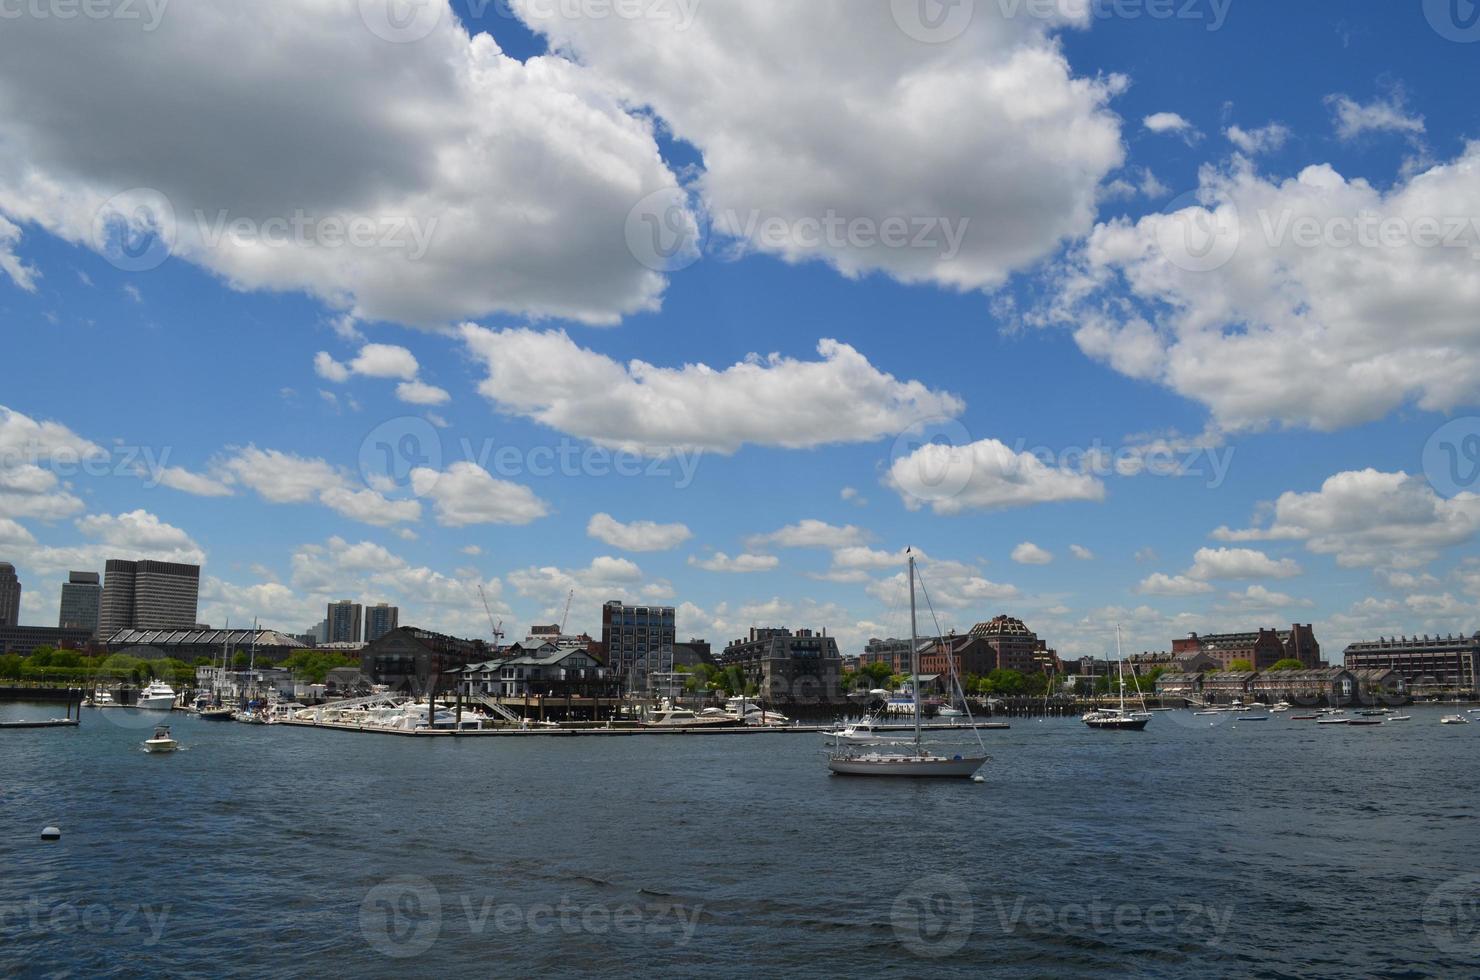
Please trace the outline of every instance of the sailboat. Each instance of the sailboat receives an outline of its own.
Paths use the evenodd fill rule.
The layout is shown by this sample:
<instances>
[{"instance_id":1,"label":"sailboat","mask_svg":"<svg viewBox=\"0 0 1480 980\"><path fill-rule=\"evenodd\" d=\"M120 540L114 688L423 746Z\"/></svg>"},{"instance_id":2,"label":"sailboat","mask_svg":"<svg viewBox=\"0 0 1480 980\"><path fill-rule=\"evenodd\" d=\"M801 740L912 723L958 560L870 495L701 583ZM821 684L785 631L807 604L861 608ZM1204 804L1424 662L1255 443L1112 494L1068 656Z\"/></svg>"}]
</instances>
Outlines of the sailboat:
<instances>
[{"instance_id":1,"label":"sailboat","mask_svg":"<svg viewBox=\"0 0 1480 980\"><path fill-rule=\"evenodd\" d=\"M1119 708L1099 708L1082 715L1082 721L1091 728L1117 730L1142 730L1151 719L1151 713L1146 710L1143 697L1141 701L1141 709L1137 711L1127 710L1126 703L1124 661L1121 649L1121 632L1118 624L1116 628L1117 656L1119 664ZM1136 687L1138 698L1141 698L1138 683Z\"/></svg>"},{"instance_id":2,"label":"sailboat","mask_svg":"<svg viewBox=\"0 0 1480 980\"><path fill-rule=\"evenodd\" d=\"M927 750L923 743L921 722L919 642L916 612L915 578L916 574L915 558L911 550L908 558L911 622L911 665L912 675L911 694L913 713L912 738L896 743L905 746L903 751L889 752L871 748L863 751L841 740L828 753L828 767L834 774L869 776L970 778L988 761L986 755L940 754Z\"/></svg>"},{"instance_id":3,"label":"sailboat","mask_svg":"<svg viewBox=\"0 0 1480 980\"><path fill-rule=\"evenodd\" d=\"M225 685L225 680L228 656L229 624L228 618L222 644L221 668L217 670L213 668L214 678L212 698L198 707L198 717L203 720L232 720L234 712L232 708L223 704L220 691Z\"/></svg>"}]
</instances>

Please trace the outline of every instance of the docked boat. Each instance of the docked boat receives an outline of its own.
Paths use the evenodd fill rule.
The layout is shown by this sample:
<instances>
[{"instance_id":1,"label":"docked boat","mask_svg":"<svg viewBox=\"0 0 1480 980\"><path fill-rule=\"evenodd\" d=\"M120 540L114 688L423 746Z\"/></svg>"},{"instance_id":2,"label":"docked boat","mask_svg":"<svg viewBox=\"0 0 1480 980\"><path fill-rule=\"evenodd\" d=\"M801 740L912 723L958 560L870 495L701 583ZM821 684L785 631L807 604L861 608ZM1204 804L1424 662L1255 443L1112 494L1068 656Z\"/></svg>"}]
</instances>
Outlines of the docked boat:
<instances>
[{"instance_id":1,"label":"docked boat","mask_svg":"<svg viewBox=\"0 0 1480 980\"><path fill-rule=\"evenodd\" d=\"M101 687L97 687L87 702L87 706L98 708L115 706L117 703L109 691Z\"/></svg>"},{"instance_id":2,"label":"docked boat","mask_svg":"<svg viewBox=\"0 0 1480 980\"><path fill-rule=\"evenodd\" d=\"M176 692L167 684L161 681L156 680L140 691L134 707L150 710L173 710L176 698Z\"/></svg>"},{"instance_id":3,"label":"docked boat","mask_svg":"<svg viewBox=\"0 0 1480 980\"><path fill-rule=\"evenodd\" d=\"M1292 715L1289 720L1296 721L1305 721L1318 720L1321 716L1312 714L1307 714L1303 715Z\"/></svg>"},{"instance_id":4,"label":"docked boat","mask_svg":"<svg viewBox=\"0 0 1480 980\"><path fill-rule=\"evenodd\" d=\"M206 720L220 721L223 720L233 720L234 711L231 707L222 705L214 705L200 708L197 713L199 718Z\"/></svg>"},{"instance_id":5,"label":"docked boat","mask_svg":"<svg viewBox=\"0 0 1480 980\"><path fill-rule=\"evenodd\" d=\"M753 700L742 696L728 698L724 714L732 720L738 720L755 727L784 727L791 723L789 718L781 713L764 709Z\"/></svg>"},{"instance_id":6,"label":"docked boat","mask_svg":"<svg viewBox=\"0 0 1480 980\"><path fill-rule=\"evenodd\" d=\"M1152 717L1151 713L1147 711L1143 699L1139 710L1128 709L1126 703L1124 661L1121 651L1120 629L1118 625L1116 630L1117 648L1117 657L1119 661L1119 706L1114 708L1101 708L1085 713L1081 719L1089 728L1109 730L1143 730ZM1139 686L1137 682L1136 687L1138 699L1140 697Z\"/></svg>"},{"instance_id":7,"label":"docked boat","mask_svg":"<svg viewBox=\"0 0 1480 980\"><path fill-rule=\"evenodd\" d=\"M1273 713L1281 713L1289 711L1292 706L1287 702L1282 700L1278 702L1269 709Z\"/></svg>"},{"instance_id":8,"label":"docked boat","mask_svg":"<svg viewBox=\"0 0 1480 980\"><path fill-rule=\"evenodd\" d=\"M864 748L840 739L828 752L828 768L835 775L931 778L973 778L988 760L983 748L981 754L954 753L949 755L928 750L923 743L921 723L919 642L916 605L916 564L912 550L908 555L908 581L910 596L911 640L911 692L913 724L903 751L888 751L884 747ZM980 747L980 733L975 733Z\"/></svg>"},{"instance_id":9,"label":"docked boat","mask_svg":"<svg viewBox=\"0 0 1480 980\"><path fill-rule=\"evenodd\" d=\"M698 729L720 727L734 727L739 720L729 715L702 717L691 709L673 706L664 701L659 708L648 713L639 724L641 728L654 729Z\"/></svg>"},{"instance_id":10,"label":"docked boat","mask_svg":"<svg viewBox=\"0 0 1480 980\"><path fill-rule=\"evenodd\" d=\"M1462 715L1454 714L1442 716L1439 723L1448 725L1455 724L1469 724L1469 720Z\"/></svg>"},{"instance_id":11,"label":"docked boat","mask_svg":"<svg viewBox=\"0 0 1480 980\"><path fill-rule=\"evenodd\" d=\"M1332 715L1327 715L1329 716L1317 718L1316 725L1347 725L1351 723L1352 719L1344 717L1339 717Z\"/></svg>"},{"instance_id":12,"label":"docked boat","mask_svg":"<svg viewBox=\"0 0 1480 980\"><path fill-rule=\"evenodd\" d=\"M165 753L175 751L178 747L178 743L171 735L169 726L157 726L151 738L144 741L143 745L146 752L151 753Z\"/></svg>"}]
</instances>

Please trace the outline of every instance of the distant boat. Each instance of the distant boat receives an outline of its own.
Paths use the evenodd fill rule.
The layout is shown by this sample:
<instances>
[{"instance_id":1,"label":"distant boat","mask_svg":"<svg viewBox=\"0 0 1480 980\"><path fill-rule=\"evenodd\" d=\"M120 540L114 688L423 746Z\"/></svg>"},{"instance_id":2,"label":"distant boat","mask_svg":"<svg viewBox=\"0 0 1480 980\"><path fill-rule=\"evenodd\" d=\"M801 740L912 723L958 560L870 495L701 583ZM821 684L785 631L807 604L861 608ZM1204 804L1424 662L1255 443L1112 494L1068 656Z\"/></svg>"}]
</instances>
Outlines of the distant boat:
<instances>
[{"instance_id":1,"label":"distant boat","mask_svg":"<svg viewBox=\"0 0 1480 980\"><path fill-rule=\"evenodd\" d=\"M828 765L831 772L840 775L906 777L945 777L972 778L989 759L984 755L955 754L948 756L927 750L922 741L920 694L919 644L915 591L916 563L912 551L908 556L908 578L911 618L911 690L913 729L905 752L892 752L879 749L860 750L840 740L828 753Z\"/></svg>"},{"instance_id":2,"label":"distant boat","mask_svg":"<svg viewBox=\"0 0 1480 980\"><path fill-rule=\"evenodd\" d=\"M1287 702L1282 700L1270 708L1270 712L1287 712L1292 706Z\"/></svg>"},{"instance_id":3,"label":"distant boat","mask_svg":"<svg viewBox=\"0 0 1480 980\"><path fill-rule=\"evenodd\" d=\"M1386 721L1390 722L1399 721L1407 721L1411 720L1411 716L1404 714L1394 714L1387 716Z\"/></svg>"},{"instance_id":4,"label":"distant boat","mask_svg":"<svg viewBox=\"0 0 1480 980\"><path fill-rule=\"evenodd\" d=\"M1352 720L1345 717L1328 716L1316 719L1317 725L1346 725L1351 724Z\"/></svg>"},{"instance_id":5,"label":"distant boat","mask_svg":"<svg viewBox=\"0 0 1480 980\"><path fill-rule=\"evenodd\" d=\"M176 692L167 684L157 680L152 682L140 692L136 701L135 707L148 710L171 710L174 706L176 698Z\"/></svg>"},{"instance_id":6,"label":"distant boat","mask_svg":"<svg viewBox=\"0 0 1480 980\"><path fill-rule=\"evenodd\" d=\"M1379 726L1383 724L1382 720L1375 718L1358 718L1347 720L1347 724L1351 726Z\"/></svg>"},{"instance_id":7,"label":"distant boat","mask_svg":"<svg viewBox=\"0 0 1480 980\"><path fill-rule=\"evenodd\" d=\"M108 707L115 706L117 702L113 698L110 692L99 686L94 692L88 704L93 707Z\"/></svg>"},{"instance_id":8,"label":"distant boat","mask_svg":"<svg viewBox=\"0 0 1480 980\"><path fill-rule=\"evenodd\" d=\"M658 709L649 713L640 723L640 727L650 729L683 728L689 729L719 727L717 726L734 727L738 721L727 713L719 717L701 717L690 709L672 706L665 703Z\"/></svg>"},{"instance_id":9,"label":"distant boat","mask_svg":"<svg viewBox=\"0 0 1480 980\"><path fill-rule=\"evenodd\" d=\"M1089 728L1112 730L1143 730L1151 719L1151 715L1145 708L1144 699L1141 700L1141 708L1138 712L1127 709L1125 692L1124 661L1121 650L1120 627L1116 625L1117 655L1119 662L1119 708L1099 708L1086 713L1080 718ZM1136 686L1138 699L1140 695L1138 683Z\"/></svg>"},{"instance_id":10,"label":"distant boat","mask_svg":"<svg viewBox=\"0 0 1480 980\"><path fill-rule=\"evenodd\" d=\"M178 747L178 743L172 738L169 726L157 726L152 737L143 743L146 753L165 753L175 751Z\"/></svg>"},{"instance_id":11,"label":"distant boat","mask_svg":"<svg viewBox=\"0 0 1480 980\"><path fill-rule=\"evenodd\" d=\"M1444 715L1440 720L1440 723L1448 725L1453 724L1469 724L1468 719L1461 715L1456 714Z\"/></svg>"}]
</instances>

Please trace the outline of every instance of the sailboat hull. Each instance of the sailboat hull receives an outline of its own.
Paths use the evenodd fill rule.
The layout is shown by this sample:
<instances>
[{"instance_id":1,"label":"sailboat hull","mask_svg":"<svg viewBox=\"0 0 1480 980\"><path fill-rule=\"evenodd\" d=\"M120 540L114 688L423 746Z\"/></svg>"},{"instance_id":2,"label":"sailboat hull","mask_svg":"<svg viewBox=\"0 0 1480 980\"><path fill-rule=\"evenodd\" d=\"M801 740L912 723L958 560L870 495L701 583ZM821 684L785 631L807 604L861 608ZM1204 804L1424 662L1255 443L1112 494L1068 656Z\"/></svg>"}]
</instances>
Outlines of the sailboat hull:
<instances>
[{"instance_id":1,"label":"sailboat hull","mask_svg":"<svg viewBox=\"0 0 1480 980\"><path fill-rule=\"evenodd\" d=\"M987 762L986 757L956 757L877 755L830 757L828 766L832 772L842 775L929 778L970 778Z\"/></svg>"},{"instance_id":2,"label":"sailboat hull","mask_svg":"<svg viewBox=\"0 0 1480 980\"><path fill-rule=\"evenodd\" d=\"M1106 718L1104 719L1085 719L1084 723L1088 726L1096 729L1137 731L1144 730L1149 720L1148 718Z\"/></svg>"}]
</instances>

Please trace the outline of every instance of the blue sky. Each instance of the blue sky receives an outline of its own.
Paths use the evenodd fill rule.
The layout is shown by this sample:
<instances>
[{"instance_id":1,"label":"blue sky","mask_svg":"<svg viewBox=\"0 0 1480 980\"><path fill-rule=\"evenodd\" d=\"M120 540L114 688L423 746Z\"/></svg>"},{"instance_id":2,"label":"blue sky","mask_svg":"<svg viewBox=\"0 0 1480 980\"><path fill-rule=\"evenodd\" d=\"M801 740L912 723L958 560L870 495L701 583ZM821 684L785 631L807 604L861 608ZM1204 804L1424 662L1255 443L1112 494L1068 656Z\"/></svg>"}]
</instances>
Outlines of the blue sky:
<instances>
[{"instance_id":1,"label":"blue sky","mask_svg":"<svg viewBox=\"0 0 1480 980\"><path fill-rule=\"evenodd\" d=\"M867 636L904 630L899 552L915 545L946 629L1013 612L1066 654L1103 653L1119 620L1133 649L1162 649L1187 632L1313 621L1329 655L1365 635L1476 629L1479 437L1480 269L1480 152L1469 85L1478 44L1446 4L1097 4L1048 21L1003 0L951 7L954 34L922 40L909 2L859 8L646 0L618 18L595 0L516 0L513 11L427 5L399 36L375 0L351 6L326 1L229 16L215 3L163 8L155 23L25 17L1 34L0 310L7 364L0 394L0 555L22 571L25 623L52 624L65 571L147 554L204 561L202 618L306 630L335 597L401 603L404 622L482 635L481 583L511 632L558 618L572 589L571 628L597 629L601 600L619 596L680 605L679 631L724 643L753 625L829 628L855 650ZM365 218L371 238L336 247L317 223L307 238L271 239L272 219ZM128 220L161 223L169 204L168 257L141 264L118 250ZM655 199L684 252L656 271L641 238ZM1341 235L1368 217L1389 221L1392 240L1353 245ZM887 247L865 233L893 217L917 243ZM818 241L808 233L830 216L866 230ZM216 214L244 222L235 238L211 234ZM237 38L221 71L200 54ZM1185 247L1211 227L1212 259Z\"/></svg>"}]
</instances>

